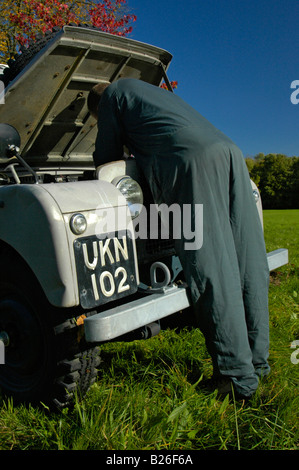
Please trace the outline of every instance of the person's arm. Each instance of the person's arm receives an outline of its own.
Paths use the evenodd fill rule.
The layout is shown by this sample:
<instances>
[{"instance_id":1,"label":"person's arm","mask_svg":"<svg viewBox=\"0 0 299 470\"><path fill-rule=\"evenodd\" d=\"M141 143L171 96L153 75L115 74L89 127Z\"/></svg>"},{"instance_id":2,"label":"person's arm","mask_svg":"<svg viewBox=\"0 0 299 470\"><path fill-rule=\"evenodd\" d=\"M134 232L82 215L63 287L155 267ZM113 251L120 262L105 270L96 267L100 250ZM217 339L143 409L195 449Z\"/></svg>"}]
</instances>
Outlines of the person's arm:
<instances>
[{"instance_id":1,"label":"person's arm","mask_svg":"<svg viewBox=\"0 0 299 470\"><path fill-rule=\"evenodd\" d=\"M124 140L121 123L119 117L119 112L117 104L117 100L115 96L105 92L101 100L98 117L98 132L95 144L95 150L93 154L94 162L96 167L109 162L122 159L124 152L123 148Z\"/></svg>"}]
</instances>

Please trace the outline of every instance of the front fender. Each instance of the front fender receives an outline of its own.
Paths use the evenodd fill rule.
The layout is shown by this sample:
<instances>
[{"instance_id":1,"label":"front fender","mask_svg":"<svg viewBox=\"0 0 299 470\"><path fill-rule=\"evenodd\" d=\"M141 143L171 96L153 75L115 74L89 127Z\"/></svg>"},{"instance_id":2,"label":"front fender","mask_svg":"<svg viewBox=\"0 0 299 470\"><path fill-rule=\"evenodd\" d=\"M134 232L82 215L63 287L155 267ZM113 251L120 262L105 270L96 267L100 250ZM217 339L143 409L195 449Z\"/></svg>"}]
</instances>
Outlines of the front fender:
<instances>
[{"instance_id":1,"label":"front fender","mask_svg":"<svg viewBox=\"0 0 299 470\"><path fill-rule=\"evenodd\" d=\"M39 185L14 185L2 187L0 191L1 208L0 213L0 238L14 249L26 262L37 278L50 303L57 306L68 306L73 305L77 295L74 290L73 274L68 260L69 252L64 220L59 207L50 195Z\"/></svg>"},{"instance_id":2,"label":"front fender","mask_svg":"<svg viewBox=\"0 0 299 470\"><path fill-rule=\"evenodd\" d=\"M258 212L260 220L263 229L263 214L262 201L260 193L257 186L253 181L252 179L251 181L250 179L253 192L254 193L256 193L258 197L256 199L256 205Z\"/></svg>"},{"instance_id":3,"label":"front fender","mask_svg":"<svg viewBox=\"0 0 299 470\"><path fill-rule=\"evenodd\" d=\"M116 188L110 183L103 181L85 181L83 182L29 185L20 185L4 186L0 188L0 239L12 247L26 262L37 278L50 303L55 306L68 307L79 305L79 298L73 248L73 242L76 237L69 228L69 222L71 215L75 212L82 212L90 216L90 222L87 235L95 234L97 224L106 208L111 208L121 205L126 206L125 200Z\"/></svg>"}]
</instances>

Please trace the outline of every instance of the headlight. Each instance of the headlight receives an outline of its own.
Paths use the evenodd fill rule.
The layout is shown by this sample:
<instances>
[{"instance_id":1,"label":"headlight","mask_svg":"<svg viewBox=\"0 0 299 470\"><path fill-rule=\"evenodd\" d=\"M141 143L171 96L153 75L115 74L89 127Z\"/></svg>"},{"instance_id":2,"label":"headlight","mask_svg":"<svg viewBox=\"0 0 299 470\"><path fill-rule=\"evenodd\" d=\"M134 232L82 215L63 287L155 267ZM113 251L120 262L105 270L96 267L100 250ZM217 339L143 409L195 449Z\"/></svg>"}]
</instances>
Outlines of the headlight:
<instances>
[{"instance_id":1,"label":"headlight","mask_svg":"<svg viewBox=\"0 0 299 470\"><path fill-rule=\"evenodd\" d=\"M137 217L140 213L142 209L143 205L143 195L142 190L139 184L129 176L125 176L116 182L116 186L125 198L128 204L129 209L132 217L133 218Z\"/></svg>"},{"instance_id":2,"label":"headlight","mask_svg":"<svg viewBox=\"0 0 299 470\"><path fill-rule=\"evenodd\" d=\"M253 191L253 195L256 203L258 202L260 196L258 190L254 189Z\"/></svg>"},{"instance_id":3,"label":"headlight","mask_svg":"<svg viewBox=\"0 0 299 470\"><path fill-rule=\"evenodd\" d=\"M73 215L70 220L70 227L73 233L77 235L84 233L87 227L87 223L86 219L84 215L80 213L77 213Z\"/></svg>"}]
</instances>

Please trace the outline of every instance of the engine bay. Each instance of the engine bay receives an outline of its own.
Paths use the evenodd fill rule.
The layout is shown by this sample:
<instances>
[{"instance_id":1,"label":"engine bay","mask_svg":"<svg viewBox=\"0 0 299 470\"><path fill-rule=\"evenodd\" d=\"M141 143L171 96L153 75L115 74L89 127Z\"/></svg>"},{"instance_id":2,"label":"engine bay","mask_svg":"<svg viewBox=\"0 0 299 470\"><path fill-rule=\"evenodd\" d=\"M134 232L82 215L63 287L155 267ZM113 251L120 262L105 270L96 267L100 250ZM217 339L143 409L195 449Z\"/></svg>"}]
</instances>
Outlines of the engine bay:
<instances>
[{"instance_id":1,"label":"engine bay","mask_svg":"<svg viewBox=\"0 0 299 470\"><path fill-rule=\"evenodd\" d=\"M9 164L0 169L0 186L15 184L37 184L58 183L62 183L82 181L90 180L94 179L94 171L89 169L61 169L57 168L49 169L35 169L33 170L37 178L33 177L33 173L23 168L17 163L7 163Z\"/></svg>"}]
</instances>

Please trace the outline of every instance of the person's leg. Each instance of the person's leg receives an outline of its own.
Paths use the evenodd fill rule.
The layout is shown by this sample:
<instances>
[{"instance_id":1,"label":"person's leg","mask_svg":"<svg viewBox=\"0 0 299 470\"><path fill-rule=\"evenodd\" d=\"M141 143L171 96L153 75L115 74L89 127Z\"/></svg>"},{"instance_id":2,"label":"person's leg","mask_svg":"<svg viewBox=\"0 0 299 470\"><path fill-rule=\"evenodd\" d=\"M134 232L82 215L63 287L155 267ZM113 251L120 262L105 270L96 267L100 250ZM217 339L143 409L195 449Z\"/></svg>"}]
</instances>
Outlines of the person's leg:
<instances>
[{"instance_id":1,"label":"person's leg","mask_svg":"<svg viewBox=\"0 0 299 470\"><path fill-rule=\"evenodd\" d=\"M185 238L178 240L176 246L192 296L198 315L199 326L205 337L208 350L212 357L215 375L230 377L238 394L249 397L258 387L258 379L254 370L244 307L238 258L233 233L230 222L230 200L231 170L230 153L226 145L217 144L203 150L197 158L191 151L180 161L175 162L169 158L167 166L165 161L159 162L161 179L162 197L167 204L177 202L182 206L189 203L194 211L195 203L203 205L203 241L202 247L197 250L185 250Z\"/></svg>"},{"instance_id":2,"label":"person's leg","mask_svg":"<svg viewBox=\"0 0 299 470\"><path fill-rule=\"evenodd\" d=\"M252 197L252 190L246 166L243 160L233 152L231 162L232 172L239 176L233 180L230 191L231 206L230 211L231 224L238 258L248 334L249 341L253 358L253 362L256 372L259 376L268 374L270 370L268 363L269 347L269 322L268 299L269 271L263 234L262 226L255 205L256 204Z\"/></svg>"}]
</instances>

